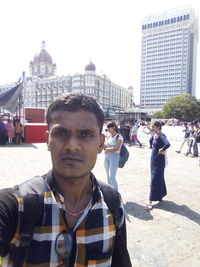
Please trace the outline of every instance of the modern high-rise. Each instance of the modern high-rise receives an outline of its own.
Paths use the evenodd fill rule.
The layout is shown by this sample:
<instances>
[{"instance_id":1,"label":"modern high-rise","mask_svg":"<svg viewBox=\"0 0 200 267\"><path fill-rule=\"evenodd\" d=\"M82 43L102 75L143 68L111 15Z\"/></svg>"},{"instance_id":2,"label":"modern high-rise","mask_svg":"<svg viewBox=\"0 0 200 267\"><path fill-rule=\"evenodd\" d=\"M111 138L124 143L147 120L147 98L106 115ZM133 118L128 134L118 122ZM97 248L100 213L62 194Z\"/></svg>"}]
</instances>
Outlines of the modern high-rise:
<instances>
[{"instance_id":1,"label":"modern high-rise","mask_svg":"<svg viewBox=\"0 0 200 267\"><path fill-rule=\"evenodd\" d=\"M142 25L142 38L141 61L141 73L140 96L140 103L142 107L153 109L158 109L162 107L164 103L172 97L178 95L185 93L188 93L195 96L196 84L196 70L198 31L198 19L195 15L195 10L189 5L187 5L179 8L170 10L165 12L144 17Z\"/></svg>"}]
</instances>

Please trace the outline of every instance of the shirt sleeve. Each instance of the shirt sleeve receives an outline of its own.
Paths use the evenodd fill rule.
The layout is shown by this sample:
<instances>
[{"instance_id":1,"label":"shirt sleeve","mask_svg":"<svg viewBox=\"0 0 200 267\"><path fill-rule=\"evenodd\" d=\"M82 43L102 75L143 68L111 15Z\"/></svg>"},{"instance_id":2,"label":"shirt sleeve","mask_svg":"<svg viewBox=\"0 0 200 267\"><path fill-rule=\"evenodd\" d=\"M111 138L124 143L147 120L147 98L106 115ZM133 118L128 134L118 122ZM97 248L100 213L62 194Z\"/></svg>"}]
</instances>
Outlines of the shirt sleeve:
<instances>
[{"instance_id":1,"label":"shirt sleeve","mask_svg":"<svg viewBox=\"0 0 200 267\"><path fill-rule=\"evenodd\" d=\"M16 231L18 216L18 205L17 200L13 194L13 190L11 189L2 189L4 190L0 190L0 256L4 256L8 253L8 249L10 241L12 240L13 236Z\"/></svg>"},{"instance_id":2,"label":"shirt sleeve","mask_svg":"<svg viewBox=\"0 0 200 267\"><path fill-rule=\"evenodd\" d=\"M161 134L160 137L163 143L163 145L162 149L165 150L170 147L170 143L169 142L164 134Z\"/></svg>"},{"instance_id":3,"label":"shirt sleeve","mask_svg":"<svg viewBox=\"0 0 200 267\"><path fill-rule=\"evenodd\" d=\"M121 140L123 144L123 137L120 133L119 140Z\"/></svg>"}]
</instances>

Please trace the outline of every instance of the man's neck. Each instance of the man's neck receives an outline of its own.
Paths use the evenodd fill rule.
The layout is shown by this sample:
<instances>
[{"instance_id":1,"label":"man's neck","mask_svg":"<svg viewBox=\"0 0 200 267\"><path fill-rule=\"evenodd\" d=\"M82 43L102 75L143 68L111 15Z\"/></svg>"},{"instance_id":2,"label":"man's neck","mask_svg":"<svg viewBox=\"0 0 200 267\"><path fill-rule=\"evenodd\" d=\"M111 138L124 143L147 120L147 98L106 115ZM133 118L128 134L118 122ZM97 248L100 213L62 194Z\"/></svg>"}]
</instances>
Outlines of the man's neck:
<instances>
[{"instance_id":1,"label":"man's neck","mask_svg":"<svg viewBox=\"0 0 200 267\"><path fill-rule=\"evenodd\" d=\"M65 200L66 201L69 203L77 205L76 204L82 201L90 195L92 194L93 187L89 174L88 177L87 177L76 179L74 179L59 177L54 174L54 178L60 193L61 193Z\"/></svg>"}]
</instances>

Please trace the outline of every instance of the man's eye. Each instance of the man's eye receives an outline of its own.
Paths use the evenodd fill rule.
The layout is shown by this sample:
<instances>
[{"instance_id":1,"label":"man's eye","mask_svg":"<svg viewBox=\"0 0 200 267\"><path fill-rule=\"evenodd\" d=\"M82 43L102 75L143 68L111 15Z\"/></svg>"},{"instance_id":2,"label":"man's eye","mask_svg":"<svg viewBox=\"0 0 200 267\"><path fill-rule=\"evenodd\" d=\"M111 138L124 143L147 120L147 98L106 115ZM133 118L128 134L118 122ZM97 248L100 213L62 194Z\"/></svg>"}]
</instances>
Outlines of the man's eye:
<instances>
[{"instance_id":1,"label":"man's eye","mask_svg":"<svg viewBox=\"0 0 200 267\"><path fill-rule=\"evenodd\" d=\"M66 132L62 131L58 131L53 134L56 136L66 136L68 134Z\"/></svg>"},{"instance_id":2,"label":"man's eye","mask_svg":"<svg viewBox=\"0 0 200 267\"><path fill-rule=\"evenodd\" d=\"M85 137L92 137L94 135L90 132L84 132L80 134L82 135L80 136Z\"/></svg>"}]
</instances>

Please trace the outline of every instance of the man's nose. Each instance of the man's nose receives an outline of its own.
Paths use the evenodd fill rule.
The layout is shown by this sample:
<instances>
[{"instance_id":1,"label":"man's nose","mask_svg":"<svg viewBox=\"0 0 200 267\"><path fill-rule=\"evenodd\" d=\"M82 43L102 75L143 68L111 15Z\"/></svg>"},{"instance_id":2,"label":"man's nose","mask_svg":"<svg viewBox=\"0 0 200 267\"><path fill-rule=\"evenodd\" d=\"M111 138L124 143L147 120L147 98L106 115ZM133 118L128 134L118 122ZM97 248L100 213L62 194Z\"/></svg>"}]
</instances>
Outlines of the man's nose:
<instances>
[{"instance_id":1,"label":"man's nose","mask_svg":"<svg viewBox=\"0 0 200 267\"><path fill-rule=\"evenodd\" d=\"M66 140L65 145L65 149L71 151L79 151L81 149L80 140L75 136L71 136Z\"/></svg>"}]
</instances>

